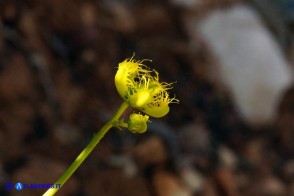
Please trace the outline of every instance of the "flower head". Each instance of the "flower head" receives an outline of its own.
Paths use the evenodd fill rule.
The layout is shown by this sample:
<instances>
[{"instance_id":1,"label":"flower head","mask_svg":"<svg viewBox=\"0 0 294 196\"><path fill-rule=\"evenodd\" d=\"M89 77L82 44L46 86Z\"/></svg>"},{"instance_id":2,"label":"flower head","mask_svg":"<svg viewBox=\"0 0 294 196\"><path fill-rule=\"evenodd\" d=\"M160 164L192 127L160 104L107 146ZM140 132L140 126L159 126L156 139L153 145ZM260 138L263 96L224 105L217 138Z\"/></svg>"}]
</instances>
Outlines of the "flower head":
<instances>
[{"instance_id":1,"label":"flower head","mask_svg":"<svg viewBox=\"0 0 294 196\"><path fill-rule=\"evenodd\" d=\"M165 115L169 112L169 103L178 103L179 101L174 98L170 98L169 94L166 90L172 89L171 84L165 82L161 83L159 81L159 74L154 70L151 71L146 65L142 64L146 60L136 61L133 57L125 60L119 64L118 70L115 77L115 84L119 94L131 107L138 109L147 114L153 117L161 117Z\"/></svg>"}]
</instances>

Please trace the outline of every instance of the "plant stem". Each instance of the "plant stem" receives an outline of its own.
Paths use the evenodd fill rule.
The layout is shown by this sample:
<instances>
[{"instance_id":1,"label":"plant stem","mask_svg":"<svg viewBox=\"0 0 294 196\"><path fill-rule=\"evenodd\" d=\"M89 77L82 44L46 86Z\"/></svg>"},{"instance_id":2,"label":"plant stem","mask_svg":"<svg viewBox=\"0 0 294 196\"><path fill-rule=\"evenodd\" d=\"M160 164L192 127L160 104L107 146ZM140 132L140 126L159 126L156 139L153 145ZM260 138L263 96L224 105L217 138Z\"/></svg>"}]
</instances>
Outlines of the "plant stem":
<instances>
[{"instance_id":1,"label":"plant stem","mask_svg":"<svg viewBox=\"0 0 294 196\"><path fill-rule=\"evenodd\" d=\"M75 171L83 162L85 160L95 147L100 141L111 127L113 126L113 122L118 120L125 110L127 109L128 105L126 102L123 102L117 111L113 116L94 136L90 142L86 147L79 155L63 174L55 183L54 185L59 184L61 188L65 182L70 178ZM51 196L55 194L60 188L59 188L53 187L55 188L50 188L42 195L45 196Z\"/></svg>"}]
</instances>

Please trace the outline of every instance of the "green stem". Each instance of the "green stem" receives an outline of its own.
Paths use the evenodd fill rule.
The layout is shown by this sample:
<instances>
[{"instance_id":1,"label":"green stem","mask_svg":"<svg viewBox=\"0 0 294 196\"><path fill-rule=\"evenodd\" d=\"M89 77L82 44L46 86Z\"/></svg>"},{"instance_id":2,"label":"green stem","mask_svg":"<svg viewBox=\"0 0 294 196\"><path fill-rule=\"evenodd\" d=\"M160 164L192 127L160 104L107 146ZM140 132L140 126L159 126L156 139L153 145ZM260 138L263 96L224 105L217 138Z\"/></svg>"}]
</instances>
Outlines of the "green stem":
<instances>
[{"instance_id":1,"label":"green stem","mask_svg":"<svg viewBox=\"0 0 294 196\"><path fill-rule=\"evenodd\" d=\"M55 183L55 184L54 188L50 188L42 195L45 196L51 196L55 194L59 189L60 186L61 188L65 182L70 178L75 171L83 162L88 156L91 152L104 136L107 132L113 125L113 122L118 120L123 113L127 108L128 104L124 102L117 111L114 115L98 132L92 139L88 145L86 147L79 155L66 171L63 174Z\"/></svg>"}]
</instances>

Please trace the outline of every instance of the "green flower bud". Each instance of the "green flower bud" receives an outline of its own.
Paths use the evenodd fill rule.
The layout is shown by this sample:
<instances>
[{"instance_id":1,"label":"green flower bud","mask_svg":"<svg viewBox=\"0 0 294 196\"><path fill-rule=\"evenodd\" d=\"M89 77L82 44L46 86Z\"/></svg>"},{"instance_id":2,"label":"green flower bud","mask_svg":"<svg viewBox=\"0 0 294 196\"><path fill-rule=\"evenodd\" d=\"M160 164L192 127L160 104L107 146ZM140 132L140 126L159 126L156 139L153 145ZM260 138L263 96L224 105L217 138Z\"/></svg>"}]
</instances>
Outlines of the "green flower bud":
<instances>
[{"instance_id":1,"label":"green flower bud","mask_svg":"<svg viewBox=\"0 0 294 196\"><path fill-rule=\"evenodd\" d=\"M140 114L133 113L132 115L131 113L128 123L128 127L129 131L130 131L134 133L144 133L147 129L147 123L149 119L149 117L148 115L144 115L144 116Z\"/></svg>"}]
</instances>

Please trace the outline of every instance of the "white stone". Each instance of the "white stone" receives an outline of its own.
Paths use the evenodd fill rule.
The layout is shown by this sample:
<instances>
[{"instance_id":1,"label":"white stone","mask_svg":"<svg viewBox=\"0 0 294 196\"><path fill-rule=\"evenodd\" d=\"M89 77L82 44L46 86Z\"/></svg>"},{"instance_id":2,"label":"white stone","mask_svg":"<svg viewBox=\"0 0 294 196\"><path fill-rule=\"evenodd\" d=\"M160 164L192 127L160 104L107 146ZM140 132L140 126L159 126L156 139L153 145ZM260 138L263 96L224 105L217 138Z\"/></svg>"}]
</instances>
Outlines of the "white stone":
<instances>
[{"instance_id":1,"label":"white stone","mask_svg":"<svg viewBox=\"0 0 294 196\"><path fill-rule=\"evenodd\" d=\"M278 44L271 34L262 22L259 16L251 7L244 5L237 5L227 9L214 11L200 22L197 29L212 51L219 63L218 72L223 84L229 89L240 112L244 119L253 124L259 124L268 122L275 117L275 111L280 98L285 90L293 80L293 73Z\"/></svg>"}]
</instances>

